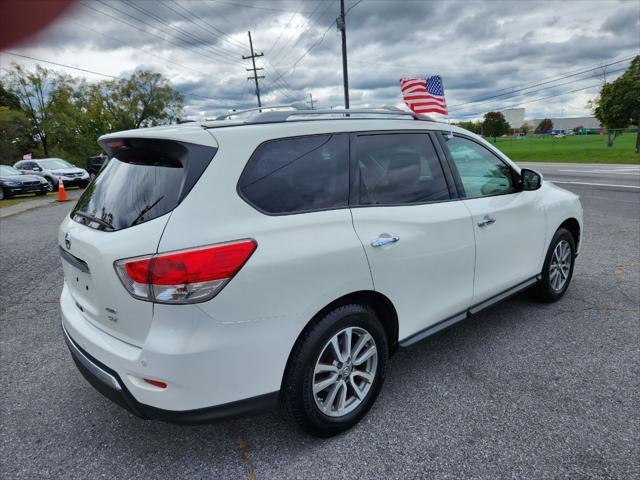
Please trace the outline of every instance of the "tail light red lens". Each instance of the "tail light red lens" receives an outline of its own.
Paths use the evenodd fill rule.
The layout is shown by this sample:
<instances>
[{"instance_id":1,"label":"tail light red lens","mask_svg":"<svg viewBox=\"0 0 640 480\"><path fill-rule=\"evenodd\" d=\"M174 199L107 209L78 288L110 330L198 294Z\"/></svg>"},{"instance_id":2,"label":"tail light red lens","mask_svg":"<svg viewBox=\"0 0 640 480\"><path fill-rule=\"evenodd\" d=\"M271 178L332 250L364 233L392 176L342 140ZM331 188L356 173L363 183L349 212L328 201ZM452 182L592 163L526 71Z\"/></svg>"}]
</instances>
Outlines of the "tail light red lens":
<instances>
[{"instance_id":1,"label":"tail light red lens","mask_svg":"<svg viewBox=\"0 0 640 480\"><path fill-rule=\"evenodd\" d=\"M242 267L256 249L257 243L251 239L238 242L131 259L124 259L115 262L116 271L126 289L136 298L162 303L195 303L208 300L217 294Z\"/></svg>"}]
</instances>

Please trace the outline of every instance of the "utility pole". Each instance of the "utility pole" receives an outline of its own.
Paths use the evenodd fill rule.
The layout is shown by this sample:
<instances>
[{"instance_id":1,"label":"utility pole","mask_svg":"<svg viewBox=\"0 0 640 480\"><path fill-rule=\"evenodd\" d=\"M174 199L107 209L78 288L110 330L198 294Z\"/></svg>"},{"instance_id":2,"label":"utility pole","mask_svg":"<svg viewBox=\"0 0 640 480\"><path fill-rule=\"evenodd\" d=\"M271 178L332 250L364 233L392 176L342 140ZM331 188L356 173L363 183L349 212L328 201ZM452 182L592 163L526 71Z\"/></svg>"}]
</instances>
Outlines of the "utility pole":
<instances>
[{"instance_id":1,"label":"utility pole","mask_svg":"<svg viewBox=\"0 0 640 480\"><path fill-rule=\"evenodd\" d=\"M342 53L343 73L344 93L344 97L345 109L349 109L349 93L348 80L347 57L346 32L345 9L344 0L340 0L340 16L336 19L337 27L341 31L342 45Z\"/></svg>"},{"instance_id":2,"label":"utility pole","mask_svg":"<svg viewBox=\"0 0 640 480\"><path fill-rule=\"evenodd\" d=\"M258 79L262 79L265 78L264 75L258 76L257 73L258 70L263 70L263 68L256 68L255 58L264 56L262 52L259 54L254 53L251 35L250 30L248 33L251 55L249 56L242 56L242 59L252 59L253 68L245 69L248 71L253 71L253 77L247 77L249 80L254 79L255 83L256 93L258 103L258 107L262 107L261 106L260 92Z\"/></svg>"},{"instance_id":3,"label":"utility pole","mask_svg":"<svg viewBox=\"0 0 640 480\"><path fill-rule=\"evenodd\" d=\"M311 110L315 109L314 108L314 104L313 100L312 93L309 94L310 100Z\"/></svg>"}]
</instances>

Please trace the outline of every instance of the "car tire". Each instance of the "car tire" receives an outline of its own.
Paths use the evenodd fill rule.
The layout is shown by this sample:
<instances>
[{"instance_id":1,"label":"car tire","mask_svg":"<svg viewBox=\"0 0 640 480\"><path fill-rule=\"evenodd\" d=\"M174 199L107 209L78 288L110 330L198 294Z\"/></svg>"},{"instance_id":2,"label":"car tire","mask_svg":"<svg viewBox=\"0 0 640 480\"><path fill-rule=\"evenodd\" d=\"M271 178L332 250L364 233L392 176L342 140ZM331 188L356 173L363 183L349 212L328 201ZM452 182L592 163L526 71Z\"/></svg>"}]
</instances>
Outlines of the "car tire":
<instances>
[{"instance_id":1,"label":"car tire","mask_svg":"<svg viewBox=\"0 0 640 480\"><path fill-rule=\"evenodd\" d=\"M10 195L4 188L0 187L0 200L10 199Z\"/></svg>"},{"instance_id":2,"label":"car tire","mask_svg":"<svg viewBox=\"0 0 640 480\"><path fill-rule=\"evenodd\" d=\"M545 302L553 302L559 300L565 293L569 286L572 276L575 263L576 251L575 240L570 232L564 228L560 228L555 234L551 242L545 259L540 282L533 288L531 292L536 299Z\"/></svg>"},{"instance_id":3,"label":"car tire","mask_svg":"<svg viewBox=\"0 0 640 480\"><path fill-rule=\"evenodd\" d=\"M45 178L49 184L49 191L54 192L56 192L58 189L58 185L52 178L48 177Z\"/></svg>"},{"instance_id":4,"label":"car tire","mask_svg":"<svg viewBox=\"0 0 640 480\"><path fill-rule=\"evenodd\" d=\"M303 430L312 435L325 438L339 434L357 424L369 410L377 398L385 377L389 353L388 340L385 331L373 309L366 305L358 304L348 304L334 309L316 319L303 331L292 350L283 381L282 400L289 415Z\"/></svg>"}]
</instances>

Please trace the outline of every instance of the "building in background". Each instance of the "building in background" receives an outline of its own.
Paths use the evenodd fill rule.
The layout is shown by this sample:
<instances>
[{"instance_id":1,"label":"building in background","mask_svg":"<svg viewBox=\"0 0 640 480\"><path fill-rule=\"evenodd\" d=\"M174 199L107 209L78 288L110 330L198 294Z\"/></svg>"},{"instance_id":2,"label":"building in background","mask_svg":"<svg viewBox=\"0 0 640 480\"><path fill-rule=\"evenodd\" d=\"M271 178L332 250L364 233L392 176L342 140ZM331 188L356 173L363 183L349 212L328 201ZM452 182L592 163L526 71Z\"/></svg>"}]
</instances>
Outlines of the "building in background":
<instances>
[{"instance_id":1,"label":"building in background","mask_svg":"<svg viewBox=\"0 0 640 480\"><path fill-rule=\"evenodd\" d=\"M583 117L551 118L554 131L561 130L567 131L572 130L578 127L582 127L586 129L601 129L601 124L594 116L587 116ZM534 130L543 119L541 118L529 119L525 119L525 108L513 108L501 111L507 121L513 129L519 129L525 122Z\"/></svg>"},{"instance_id":2,"label":"building in background","mask_svg":"<svg viewBox=\"0 0 640 480\"><path fill-rule=\"evenodd\" d=\"M520 128L525 122L524 118L525 114L525 108L513 108L507 109L501 112L511 127L515 129Z\"/></svg>"}]
</instances>

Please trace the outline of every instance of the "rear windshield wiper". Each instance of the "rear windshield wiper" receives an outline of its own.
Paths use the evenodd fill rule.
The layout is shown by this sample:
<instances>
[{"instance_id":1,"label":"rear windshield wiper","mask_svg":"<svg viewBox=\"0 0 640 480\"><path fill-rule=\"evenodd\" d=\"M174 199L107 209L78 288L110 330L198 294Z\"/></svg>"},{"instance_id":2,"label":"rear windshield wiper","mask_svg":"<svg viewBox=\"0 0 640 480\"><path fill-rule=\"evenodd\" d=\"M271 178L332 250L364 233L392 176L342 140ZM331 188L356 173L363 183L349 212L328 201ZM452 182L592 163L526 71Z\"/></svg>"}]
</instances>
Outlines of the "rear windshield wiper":
<instances>
[{"instance_id":1,"label":"rear windshield wiper","mask_svg":"<svg viewBox=\"0 0 640 480\"><path fill-rule=\"evenodd\" d=\"M74 217L76 215L88 220L94 222L98 224L104 228L112 231L115 230L113 226L107 222L101 219L81 211L77 211L73 213Z\"/></svg>"},{"instance_id":2,"label":"rear windshield wiper","mask_svg":"<svg viewBox=\"0 0 640 480\"><path fill-rule=\"evenodd\" d=\"M135 225L141 220L143 216L147 213L161 201L164 197L165 196L160 196L155 202L148 206L144 208L132 222L129 226L133 226Z\"/></svg>"}]
</instances>

